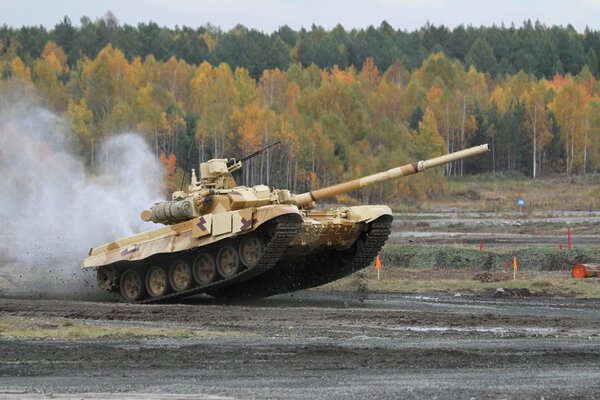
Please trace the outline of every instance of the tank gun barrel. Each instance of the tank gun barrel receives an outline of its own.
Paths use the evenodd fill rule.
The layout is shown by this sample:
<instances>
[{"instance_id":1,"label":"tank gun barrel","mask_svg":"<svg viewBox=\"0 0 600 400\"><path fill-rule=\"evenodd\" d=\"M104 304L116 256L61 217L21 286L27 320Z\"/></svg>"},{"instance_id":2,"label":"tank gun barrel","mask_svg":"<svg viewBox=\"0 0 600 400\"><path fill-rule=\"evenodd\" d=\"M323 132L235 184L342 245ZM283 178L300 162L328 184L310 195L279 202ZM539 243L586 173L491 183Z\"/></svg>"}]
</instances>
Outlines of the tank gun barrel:
<instances>
[{"instance_id":1,"label":"tank gun barrel","mask_svg":"<svg viewBox=\"0 0 600 400\"><path fill-rule=\"evenodd\" d=\"M318 201L344 193L360 189L373 184L395 179L423 171L427 169L445 164L489 151L489 144L484 144L430 159L408 164L385 171L342 183L300 194L294 196L295 203L300 206L304 206L309 204L314 201Z\"/></svg>"}]
</instances>

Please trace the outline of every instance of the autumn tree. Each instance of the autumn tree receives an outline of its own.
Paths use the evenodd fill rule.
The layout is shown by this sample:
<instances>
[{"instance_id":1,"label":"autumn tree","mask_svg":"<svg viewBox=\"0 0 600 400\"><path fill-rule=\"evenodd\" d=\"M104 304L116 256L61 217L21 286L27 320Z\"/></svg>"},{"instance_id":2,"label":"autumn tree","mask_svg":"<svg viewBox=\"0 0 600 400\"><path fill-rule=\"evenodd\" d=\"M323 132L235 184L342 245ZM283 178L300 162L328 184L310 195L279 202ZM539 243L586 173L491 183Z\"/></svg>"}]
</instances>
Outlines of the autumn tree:
<instances>
[{"instance_id":1,"label":"autumn tree","mask_svg":"<svg viewBox=\"0 0 600 400\"><path fill-rule=\"evenodd\" d=\"M596 97L589 102L587 110L587 119L586 117L587 127L586 132L588 132L589 144L589 153L586 153L586 163L591 166L592 171L600 171L600 98Z\"/></svg>"},{"instance_id":2,"label":"autumn tree","mask_svg":"<svg viewBox=\"0 0 600 400\"><path fill-rule=\"evenodd\" d=\"M82 99L81 102L77 103L72 100L69 100L67 111L67 114L70 120L72 130L77 138L79 150L81 154L85 155L87 160L93 165L94 164L95 150L96 144L94 143L93 128L92 124L93 114L89 109L84 99Z\"/></svg>"},{"instance_id":3,"label":"autumn tree","mask_svg":"<svg viewBox=\"0 0 600 400\"><path fill-rule=\"evenodd\" d=\"M43 51L43 57L34 61L33 76L36 86L42 93L46 99L50 108L57 111L65 111L67 102L67 97L66 88L61 79L67 71L67 57L62 49L52 42L48 42Z\"/></svg>"},{"instance_id":4,"label":"autumn tree","mask_svg":"<svg viewBox=\"0 0 600 400\"><path fill-rule=\"evenodd\" d=\"M525 106L525 129L530 138L532 146L532 175L534 179L539 175L540 158L545 146L551 141L550 123L546 109L545 94L548 90L543 83L538 83L532 82L524 96Z\"/></svg>"},{"instance_id":5,"label":"autumn tree","mask_svg":"<svg viewBox=\"0 0 600 400\"><path fill-rule=\"evenodd\" d=\"M419 127L414 139L415 153L419 158L426 159L436 157L442 155L446 152L444 141L438 130L435 117L431 109L427 108L425 111L423 119L419 124Z\"/></svg>"},{"instance_id":6,"label":"autumn tree","mask_svg":"<svg viewBox=\"0 0 600 400\"><path fill-rule=\"evenodd\" d=\"M566 173L570 175L580 166L583 159L582 153L578 158L579 150L582 150L585 130L585 116L586 100L584 94L570 78L559 88L555 98L549 107L555 115L561 131L562 140L565 150L566 158L565 162L566 168Z\"/></svg>"},{"instance_id":7,"label":"autumn tree","mask_svg":"<svg viewBox=\"0 0 600 400\"><path fill-rule=\"evenodd\" d=\"M250 163L244 170L245 183L266 183L301 191L389 168L404 162L489 141L493 148L489 160L456 162L446 167L446 175L461 175L476 172L514 170L537 177L549 171L565 170L570 174L600 171L600 90L596 54L600 53L600 40L587 32L583 52L576 31L566 35L531 22L516 30L494 27L479 32L477 28L448 28L429 26L412 33L396 31L388 24L347 33L340 25L330 31L318 26L297 33L285 26L271 36L239 25L228 33L210 25L198 28L162 28L153 23L135 27L123 25L110 18L92 21L83 17L81 27L73 27L67 18L48 33L41 29L24 29L11 37L11 28L0 29L0 90L25 94L59 114L65 113L72 124L77 152L93 166L101 156L110 162L110 153L96 154L99 142L122 130L135 130L143 134L160 159L162 153L176 176L185 165L182 148L193 145L190 162L245 154L280 139L281 144ZM382 201L404 197L422 198L444 191L444 177L434 173L435 178L421 178L417 184L407 180L349 195L345 200ZM539 48L530 44L514 44L539 39ZM590 65L582 68L582 54Z\"/></svg>"},{"instance_id":8,"label":"autumn tree","mask_svg":"<svg viewBox=\"0 0 600 400\"><path fill-rule=\"evenodd\" d=\"M31 69L27 67L21 58L17 56L12 61L11 65L11 69L12 77L17 78L21 80L26 83L31 83L32 80Z\"/></svg>"}]
</instances>

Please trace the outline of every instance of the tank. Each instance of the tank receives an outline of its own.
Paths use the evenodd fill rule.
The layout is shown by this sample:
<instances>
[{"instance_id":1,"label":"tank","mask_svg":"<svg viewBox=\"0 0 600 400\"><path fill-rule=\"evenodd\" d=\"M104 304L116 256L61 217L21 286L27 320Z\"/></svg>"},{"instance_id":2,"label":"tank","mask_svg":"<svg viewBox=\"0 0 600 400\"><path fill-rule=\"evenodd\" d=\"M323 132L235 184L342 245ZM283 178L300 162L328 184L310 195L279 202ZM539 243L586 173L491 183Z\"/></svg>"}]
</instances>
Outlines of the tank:
<instances>
[{"instance_id":1,"label":"tank","mask_svg":"<svg viewBox=\"0 0 600 400\"><path fill-rule=\"evenodd\" d=\"M385 243L391 231L392 211L387 205L344 206L326 210L316 209L316 202L378 183L406 176L457 160L487 152L489 146L485 144L308 192L294 195L287 189L271 189L263 184L251 187L237 186L233 174L242 168L242 160L228 159L213 159L200 164L200 180L193 169L188 189L174 192L171 200L158 203L141 213L141 218L164 226L105 244L90 250L81 268L96 270L98 284L102 289L118 293L126 302L167 302L204 293L217 297L263 297L317 286L334 281L364 268L372 262Z\"/></svg>"}]
</instances>

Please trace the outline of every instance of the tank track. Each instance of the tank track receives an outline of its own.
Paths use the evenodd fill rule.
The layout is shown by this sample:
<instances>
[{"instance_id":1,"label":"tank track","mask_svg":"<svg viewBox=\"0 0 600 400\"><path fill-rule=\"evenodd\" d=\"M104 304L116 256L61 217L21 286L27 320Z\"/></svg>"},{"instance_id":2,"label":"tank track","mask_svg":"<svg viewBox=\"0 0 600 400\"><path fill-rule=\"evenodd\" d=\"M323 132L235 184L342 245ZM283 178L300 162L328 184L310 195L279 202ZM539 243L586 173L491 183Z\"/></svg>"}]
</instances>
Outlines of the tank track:
<instances>
[{"instance_id":1,"label":"tank track","mask_svg":"<svg viewBox=\"0 0 600 400\"><path fill-rule=\"evenodd\" d=\"M276 221L276 230L267 245L260 259L255 267L244 270L229 278L220 280L207 285L194 287L180 292L170 293L160 297L154 298L148 298L135 302L143 304L172 302L187 297L220 289L230 285L238 284L246 280L251 279L260 274L262 274L276 266L284 254L290 243L297 233L302 223L301 217L294 215L279 217Z\"/></svg>"},{"instance_id":2,"label":"tank track","mask_svg":"<svg viewBox=\"0 0 600 400\"><path fill-rule=\"evenodd\" d=\"M358 250L350 264L344 265L342 261L338 260L339 267L331 274L327 276L322 276L322 282L318 282L302 288L312 287L328 283L346 276L363 269L370 265L381 250L385 244L391 232L392 218L391 216L388 218L382 217L375 221L369 225L369 230L362 245Z\"/></svg>"},{"instance_id":3,"label":"tank track","mask_svg":"<svg viewBox=\"0 0 600 400\"><path fill-rule=\"evenodd\" d=\"M280 261L276 267L254 278L235 285L230 286L216 293L217 297L263 297L315 287L343 278L370 265L386 242L391 231L393 217L387 214L368 224L368 230L357 239L353 254L347 254L331 249L319 253L300 256Z\"/></svg>"}]
</instances>

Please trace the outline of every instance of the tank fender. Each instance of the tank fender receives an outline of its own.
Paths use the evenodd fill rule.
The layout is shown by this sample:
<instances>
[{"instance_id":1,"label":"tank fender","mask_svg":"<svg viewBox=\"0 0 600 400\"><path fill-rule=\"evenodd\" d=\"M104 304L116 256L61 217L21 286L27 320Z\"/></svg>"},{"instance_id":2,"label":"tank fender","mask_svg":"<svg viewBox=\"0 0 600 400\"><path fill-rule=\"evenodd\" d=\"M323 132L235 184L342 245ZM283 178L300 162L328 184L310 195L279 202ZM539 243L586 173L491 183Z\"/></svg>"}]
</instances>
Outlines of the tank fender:
<instances>
[{"instance_id":1,"label":"tank fender","mask_svg":"<svg viewBox=\"0 0 600 400\"><path fill-rule=\"evenodd\" d=\"M349 207L347 211L347 218L352 221L369 223L380 217L384 215L392 216L392 212L391 208L385 205L364 205L362 206L357 206Z\"/></svg>"},{"instance_id":2,"label":"tank fender","mask_svg":"<svg viewBox=\"0 0 600 400\"><path fill-rule=\"evenodd\" d=\"M283 215L297 215L298 219L301 219L301 215L299 210L297 206L293 205L268 205L255 208L254 217L252 223L252 228L255 229L264 223L274 219Z\"/></svg>"}]
</instances>

